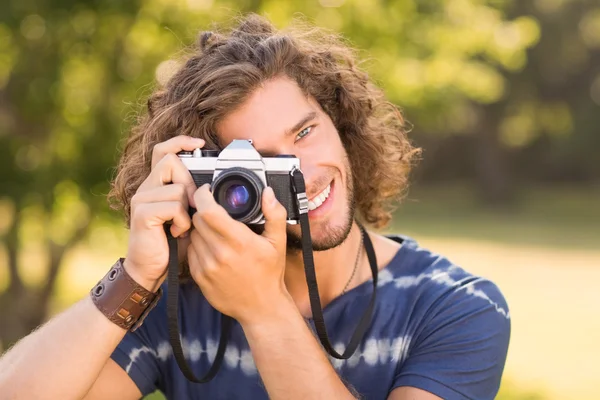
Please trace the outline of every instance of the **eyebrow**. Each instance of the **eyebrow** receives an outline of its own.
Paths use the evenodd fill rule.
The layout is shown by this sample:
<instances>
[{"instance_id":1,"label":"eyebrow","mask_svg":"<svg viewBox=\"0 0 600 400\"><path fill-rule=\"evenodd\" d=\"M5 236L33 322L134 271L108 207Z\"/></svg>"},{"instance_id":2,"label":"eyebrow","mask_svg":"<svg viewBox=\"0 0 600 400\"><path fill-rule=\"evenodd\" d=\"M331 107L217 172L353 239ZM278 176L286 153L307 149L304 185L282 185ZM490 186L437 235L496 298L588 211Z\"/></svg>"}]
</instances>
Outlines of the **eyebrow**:
<instances>
[{"instance_id":1,"label":"eyebrow","mask_svg":"<svg viewBox=\"0 0 600 400\"><path fill-rule=\"evenodd\" d=\"M288 136L295 133L299 130L308 122L315 119L317 117L317 113L316 111L312 111L307 114L298 122L290 129L286 132Z\"/></svg>"},{"instance_id":2,"label":"eyebrow","mask_svg":"<svg viewBox=\"0 0 600 400\"><path fill-rule=\"evenodd\" d=\"M291 128L285 132L286 136L295 134L299 130L308 122L317 118L317 111L312 111L307 114ZM279 154L273 151L256 149L263 157L273 157Z\"/></svg>"}]
</instances>

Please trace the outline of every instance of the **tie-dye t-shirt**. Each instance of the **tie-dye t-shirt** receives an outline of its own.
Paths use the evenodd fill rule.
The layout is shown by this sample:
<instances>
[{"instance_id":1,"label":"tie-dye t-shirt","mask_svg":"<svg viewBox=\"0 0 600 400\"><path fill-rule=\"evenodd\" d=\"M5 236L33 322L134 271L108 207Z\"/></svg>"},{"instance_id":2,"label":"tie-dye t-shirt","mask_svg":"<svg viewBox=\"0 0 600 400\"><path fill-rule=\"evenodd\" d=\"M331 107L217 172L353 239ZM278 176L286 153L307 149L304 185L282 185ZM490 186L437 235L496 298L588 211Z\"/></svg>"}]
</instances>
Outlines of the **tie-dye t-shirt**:
<instances>
[{"instance_id":1,"label":"tie-dye t-shirt","mask_svg":"<svg viewBox=\"0 0 600 400\"><path fill-rule=\"evenodd\" d=\"M505 361L510 333L510 318L506 303L498 288L490 281L471 275L445 258L418 246L414 240L403 236L393 236L402 246L389 264L380 271L376 303L371 323L357 351L347 360L330 359L342 380L366 399L385 399L394 388L404 386L421 388L445 399L493 399L497 393ZM190 383L182 374L173 356L167 333L166 295L136 332L127 334L111 357L127 372L144 395L159 389L169 399L264 399L268 397L240 325L235 322L220 372L211 382L204 384ZM220 332L220 315L211 306L193 282L180 287L180 324L184 354L197 376L205 375L215 356ZM342 352L366 307L372 291L372 282L365 282L335 299L323 309L329 336L338 352ZM289 357L294 357L294 348L289 348Z\"/></svg>"}]
</instances>

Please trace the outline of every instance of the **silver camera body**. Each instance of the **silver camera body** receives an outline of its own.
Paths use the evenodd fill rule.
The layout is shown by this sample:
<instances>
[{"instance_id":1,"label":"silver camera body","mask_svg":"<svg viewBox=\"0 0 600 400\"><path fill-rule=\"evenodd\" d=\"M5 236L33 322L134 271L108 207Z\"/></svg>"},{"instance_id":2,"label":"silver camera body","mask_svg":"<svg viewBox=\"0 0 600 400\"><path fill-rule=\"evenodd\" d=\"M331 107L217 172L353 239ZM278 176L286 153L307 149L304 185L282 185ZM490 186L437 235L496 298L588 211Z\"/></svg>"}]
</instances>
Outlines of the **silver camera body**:
<instances>
[{"instance_id":1,"label":"silver camera body","mask_svg":"<svg viewBox=\"0 0 600 400\"><path fill-rule=\"evenodd\" d=\"M293 189L292 172L300 167L300 160L293 155L284 154L273 157L262 157L252 144L252 140L234 140L221 151L197 149L178 153L180 159L190 172L197 186L208 183L217 203L224 207L232 218L249 225L264 224L265 220L261 209L263 189L271 185L277 199L287 209L287 224L296 224L299 220L299 215L296 204L296 196Z\"/></svg>"}]
</instances>

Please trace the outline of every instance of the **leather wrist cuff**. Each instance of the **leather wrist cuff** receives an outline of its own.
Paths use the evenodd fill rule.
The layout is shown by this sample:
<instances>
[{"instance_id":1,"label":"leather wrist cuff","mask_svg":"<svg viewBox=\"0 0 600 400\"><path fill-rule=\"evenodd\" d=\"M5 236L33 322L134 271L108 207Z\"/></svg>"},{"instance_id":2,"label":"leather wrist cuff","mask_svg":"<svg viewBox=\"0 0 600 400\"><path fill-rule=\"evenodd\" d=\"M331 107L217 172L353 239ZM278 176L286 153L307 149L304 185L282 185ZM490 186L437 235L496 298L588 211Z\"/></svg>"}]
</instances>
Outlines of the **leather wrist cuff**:
<instances>
[{"instance_id":1,"label":"leather wrist cuff","mask_svg":"<svg viewBox=\"0 0 600 400\"><path fill-rule=\"evenodd\" d=\"M150 292L133 280L127 273L123 266L124 259L120 258L100 281L91 290L90 295L97 308L111 321L117 325L132 332L142 325L143 321L148 314L155 306L162 294L161 288L155 293Z\"/></svg>"}]
</instances>

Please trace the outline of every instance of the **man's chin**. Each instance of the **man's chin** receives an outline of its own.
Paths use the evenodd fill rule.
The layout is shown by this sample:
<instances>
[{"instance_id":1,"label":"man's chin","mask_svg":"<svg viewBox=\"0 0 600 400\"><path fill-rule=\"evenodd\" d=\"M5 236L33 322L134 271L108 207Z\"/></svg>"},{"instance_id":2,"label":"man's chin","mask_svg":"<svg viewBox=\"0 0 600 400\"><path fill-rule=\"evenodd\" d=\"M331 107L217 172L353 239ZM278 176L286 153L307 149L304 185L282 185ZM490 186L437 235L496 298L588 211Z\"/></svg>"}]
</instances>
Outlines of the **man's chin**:
<instances>
[{"instance_id":1,"label":"man's chin","mask_svg":"<svg viewBox=\"0 0 600 400\"><path fill-rule=\"evenodd\" d=\"M327 226L311 228L311 235L313 251L324 251L332 249L342 244L346 239L351 231L353 218L351 218L342 225L334 226ZM287 247L288 251L302 251L301 227L300 225L296 225L287 229Z\"/></svg>"}]
</instances>

